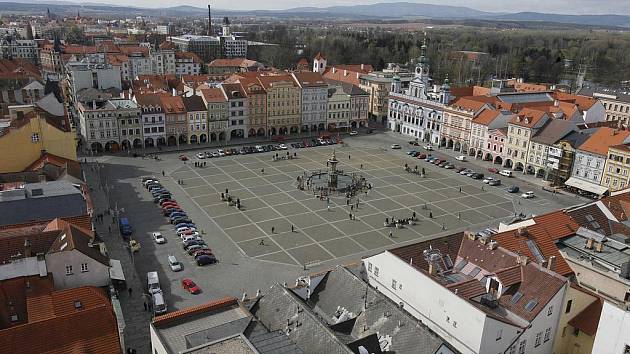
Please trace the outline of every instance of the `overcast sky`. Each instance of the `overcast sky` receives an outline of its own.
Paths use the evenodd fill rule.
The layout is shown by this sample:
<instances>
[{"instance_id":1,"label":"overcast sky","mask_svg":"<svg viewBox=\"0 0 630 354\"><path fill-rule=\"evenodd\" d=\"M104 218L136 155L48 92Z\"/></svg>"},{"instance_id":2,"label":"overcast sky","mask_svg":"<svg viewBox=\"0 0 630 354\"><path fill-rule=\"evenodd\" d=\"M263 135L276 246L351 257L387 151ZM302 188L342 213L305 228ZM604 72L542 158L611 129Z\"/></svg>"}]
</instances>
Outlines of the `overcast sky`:
<instances>
[{"instance_id":1,"label":"overcast sky","mask_svg":"<svg viewBox=\"0 0 630 354\"><path fill-rule=\"evenodd\" d=\"M407 0L409 2L428 3L446 5L465 6L489 12L516 12L527 11L572 14L619 14L630 15L630 0L503 0L423 0L419 1ZM405 0L367 0L363 1L351 0L304 0L300 1L290 0L269 0L262 2L258 0L242 0L238 1L228 0L214 0L210 1L198 0L136 0L132 1L124 0L93 0L89 2L109 3L119 5L146 7L167 7L181 5L190 5L200 7L206 7L209 1L215 8L240 10L247 9L282 9L305 6L324 7L334 5L348 5L403 1Z\"/></svg>"}]
</instances>

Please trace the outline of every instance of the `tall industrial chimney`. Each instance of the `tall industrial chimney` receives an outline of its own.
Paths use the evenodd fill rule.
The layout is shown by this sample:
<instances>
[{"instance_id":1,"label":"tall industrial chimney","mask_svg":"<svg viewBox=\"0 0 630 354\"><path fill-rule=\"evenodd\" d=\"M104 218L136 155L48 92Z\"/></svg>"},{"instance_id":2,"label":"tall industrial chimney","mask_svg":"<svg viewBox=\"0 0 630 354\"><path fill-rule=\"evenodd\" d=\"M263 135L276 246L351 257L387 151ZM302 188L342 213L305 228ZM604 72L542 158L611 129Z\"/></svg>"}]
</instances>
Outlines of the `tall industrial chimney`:
<instances>
[{"instance_id":1,"label":"tall industrial chimney","mask_svg":"<svg viewBox=\"0 0 630 354\"><path fill-rule=\"evenodd\" d=\"M208 36L212 36L213 35L212 31L211 14L211 7L212 6L208 5Z\"/></svg>"}]
</instances>

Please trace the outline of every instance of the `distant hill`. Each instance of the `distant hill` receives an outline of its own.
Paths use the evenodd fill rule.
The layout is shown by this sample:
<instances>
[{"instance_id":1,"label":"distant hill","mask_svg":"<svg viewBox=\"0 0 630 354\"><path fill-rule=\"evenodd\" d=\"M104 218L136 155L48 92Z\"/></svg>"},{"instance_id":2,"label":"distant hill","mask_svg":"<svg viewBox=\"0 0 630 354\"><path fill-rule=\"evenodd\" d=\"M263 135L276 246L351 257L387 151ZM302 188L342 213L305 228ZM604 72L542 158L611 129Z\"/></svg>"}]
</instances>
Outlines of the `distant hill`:
<instances>
[{"instance_id":1,"label":"distant hill","mask_svg":"<svg viewBox=\"0 0 630 354\"><path fill-rule=\"evenodd\" d=\"M545 22L549 23L607 27L621 27L630 28L630 16L618 15L569 15L532 12L508 13L496 13L480 11L469 7L437 5L407 2L394 2L363 5L334 6L321 8L313 7L300 7L283 10L254 10L242 11L218 9L213 9L213 16L258 16L288 18L330 19L399 19L420 18L446 20L469 20L527 22ZM73 3L66 1L43 0L44 2L34 3L30 0L15 0L10 2L0 2L0 13L25 13L44 14L48 7L54 13L60 15L69 15L76 14L77 9L84 15L95 14L123 17L143 15L144 16L207 16L207 9L190 6L178 6L163 8L141 8L130 6L120 6L92 3Z\"/></svg>"}]
</instances>

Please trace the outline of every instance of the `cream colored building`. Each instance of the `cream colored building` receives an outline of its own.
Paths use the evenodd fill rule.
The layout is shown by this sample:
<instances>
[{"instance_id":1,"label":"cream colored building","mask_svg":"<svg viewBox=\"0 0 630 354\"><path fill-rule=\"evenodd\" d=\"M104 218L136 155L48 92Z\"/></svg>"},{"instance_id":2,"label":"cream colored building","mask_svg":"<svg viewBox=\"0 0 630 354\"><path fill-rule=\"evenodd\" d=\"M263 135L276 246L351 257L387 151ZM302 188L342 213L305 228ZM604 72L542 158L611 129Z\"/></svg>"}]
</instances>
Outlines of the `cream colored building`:
<instances>
[{"instance_id":1,"label":"cream colored building","mask_svg":"<svg viewBox=\"0 0 630 354\"><path fill-rule=\"evenodd\" d=\"M599 297L588 291L583 289L576 285L571 285L567 290L561 310L561 314L554 343L553 353L558 354L570 353L571 354L590 354L592 351L597 325L603 302Z\"/></svg>"},{"instance_id":2,"label":"cream colored building","mask_svg":"<svg viewBox=\"0 0 630 354\"><path fill-rule=\"evenodd\" d=\"M550 119L547 112L524 108L508 122L507 156L504 162L504 166L517 171L535 173L534 166L527 163L530 140L544 125Z\"/></svg>"},{"instance_id":3,"label":"cream colored building","mask_svg":"<svg viewBox=\"0 0 630 354\"><path fill-rule=\"evenodd\" d=\"M608 150L608 156L605 164L603 177L601 183L602 186L608 187L610 191L615 191L627 188L630 186L630 145L626 144L611 146Z\"/></svg>"},{"instance_id":4,"label":"cream colored building","mask_svg":"<svg viewBox=\"0 0 630 354\"><path fill-rule=\"evenodd\" d=\"M268 136L279 135L296 134L300 132L301 118L301 91L299 86L292 76L288 75L279 75L259 76L258 78L267 93L267 116Z\"/></svg>"}]
</instances>

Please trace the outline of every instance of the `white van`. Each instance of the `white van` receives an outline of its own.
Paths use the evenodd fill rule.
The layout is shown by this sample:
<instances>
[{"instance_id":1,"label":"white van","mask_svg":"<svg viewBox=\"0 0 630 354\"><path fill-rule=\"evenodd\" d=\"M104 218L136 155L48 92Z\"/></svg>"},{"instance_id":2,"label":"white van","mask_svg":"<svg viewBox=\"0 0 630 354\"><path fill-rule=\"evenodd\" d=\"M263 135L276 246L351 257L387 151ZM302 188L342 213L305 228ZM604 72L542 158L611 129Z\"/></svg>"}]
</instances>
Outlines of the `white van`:
<instances>
[{"instance_id":1,"label":"white van","mask_svg":"<svg viewBox=\"0 0 630 354\"><path fill-rule=\"evenodd\" d=\"M152 294L153 302L153 310L155 314L162 314L166 312L167 312L167 306L164 299L163 294L161 290L158 291Z\"/></svg>"},{"instance_id":2,"label":"white van","mask_svg":"<svg viewBox=\"0 0 630 354\"><path fill-rule=\"evenodd\" d=\"M513 171L509 170L503 170L498 173L501 175L507 177L513 177Z\"/></svg>"},{"instance_id":3,"label":"white van","mask_svg":"<svg viewBox=\"0 0 630 354\"><path fill-rule=\"evenodd\" d=\"M169 255L168 258L168 262L169 266L172 271L177 272L182 270L182 264L177 260L175 256L171 255Z\"/></svg>"},{"instance_id":4,"label":"white van","mask_svg":"<svg viewBox=\"0 0 630 354\"><path fill-rule=\"evenodd\" d=\"M152 271L147 273L147 278L148 292L151 294L161 291L159 281L158 274L156 271Z\"/></svg>"}]
</instances>

